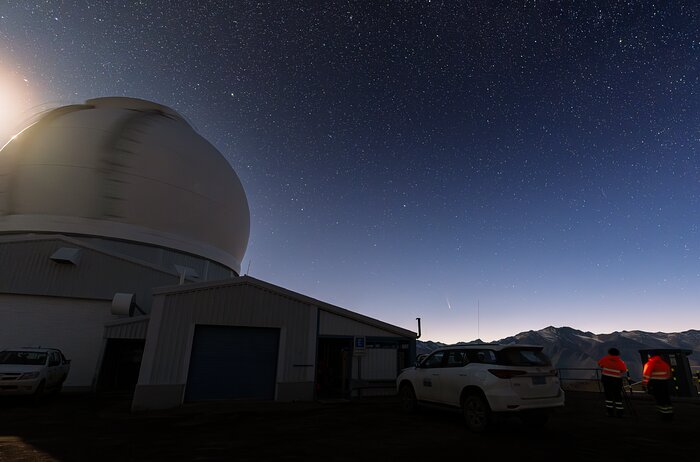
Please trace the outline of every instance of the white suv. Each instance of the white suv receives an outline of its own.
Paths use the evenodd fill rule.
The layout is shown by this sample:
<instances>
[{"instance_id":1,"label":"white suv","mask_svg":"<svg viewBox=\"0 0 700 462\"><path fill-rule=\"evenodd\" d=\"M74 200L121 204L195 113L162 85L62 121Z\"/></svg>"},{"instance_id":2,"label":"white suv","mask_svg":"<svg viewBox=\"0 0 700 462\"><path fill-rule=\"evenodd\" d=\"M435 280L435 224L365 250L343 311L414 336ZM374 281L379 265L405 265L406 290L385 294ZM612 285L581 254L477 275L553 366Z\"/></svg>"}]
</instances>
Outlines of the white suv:
<instances>
[{"instance_id":1,"label":"white suv","mask_svg":"<svg viewBox=\"0 0 700 462\"><path fill-rule=\"evenodd\" d=\"M405 411L413 411L419 403L437 404L461 409L469 428L474 431L484 431L492 422L493 413L518 413L528 424L545 425L551 410L564 406L564 395L556 371L540 346L520 345L476 344L441 348L434 351L415 366L402 370L395 383Z\"/></svg>"}]
</instances>

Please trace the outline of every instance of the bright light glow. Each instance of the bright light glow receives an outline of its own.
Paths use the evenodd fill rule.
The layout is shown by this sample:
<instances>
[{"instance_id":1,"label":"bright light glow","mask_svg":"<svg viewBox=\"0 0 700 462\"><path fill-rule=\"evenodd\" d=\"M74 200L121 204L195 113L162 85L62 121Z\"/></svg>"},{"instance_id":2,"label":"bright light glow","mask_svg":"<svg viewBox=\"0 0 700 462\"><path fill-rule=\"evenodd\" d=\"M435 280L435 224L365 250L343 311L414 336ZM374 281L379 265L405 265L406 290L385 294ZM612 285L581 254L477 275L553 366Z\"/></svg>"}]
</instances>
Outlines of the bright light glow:
<instances>
[{"instance_id":1,"label":"bright light glow","mask_svg":"<svg viewBox=\"0 0 700 462\"><path fill-rule=\"evenodd\" d=\"M15 73L4 70L0 68L0 147L8 141L22 129L27 121L29 115L29 111L32 106L32 97L28 80Z\"/></svg>"}]
</instances>

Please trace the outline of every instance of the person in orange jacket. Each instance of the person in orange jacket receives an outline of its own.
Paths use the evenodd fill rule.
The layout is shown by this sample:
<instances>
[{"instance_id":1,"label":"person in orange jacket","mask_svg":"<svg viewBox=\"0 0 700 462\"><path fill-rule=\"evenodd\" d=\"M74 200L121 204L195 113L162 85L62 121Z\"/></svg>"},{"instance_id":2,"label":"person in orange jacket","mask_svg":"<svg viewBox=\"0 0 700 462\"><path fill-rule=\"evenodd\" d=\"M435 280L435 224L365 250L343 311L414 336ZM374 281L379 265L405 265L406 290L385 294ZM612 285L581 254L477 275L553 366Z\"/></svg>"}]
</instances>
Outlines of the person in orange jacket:
<instances>
[{"instance_id":1,"label":"person in orange jacket","mask_svg":"<svg viewBox=\"0 0 700 462\"><path fill-rule=\"evenodd\" d=\"M658 355L652 355L644 365L642 384L647 390L656 400L656 408L662 419L669 420L673 420L673 409L670 398L670 387L672 375L670 365Z\"/></svg>"},{"instance_id":2,"label":"person in orange jacket","mask_svg":"<svg viewBox=\"0 0 700 462\"><path fill-rule=\"evenodd\" d=\"M624 410L622 399L622 394L623 378L628 370L626 365L620 357L620 351L616 348L610 348L607 355L602 358L598 361L598 365L602 368L602 374L601 381L604 389L606 413L610 416L622 417Z\"/></svg>"}]
</instances>

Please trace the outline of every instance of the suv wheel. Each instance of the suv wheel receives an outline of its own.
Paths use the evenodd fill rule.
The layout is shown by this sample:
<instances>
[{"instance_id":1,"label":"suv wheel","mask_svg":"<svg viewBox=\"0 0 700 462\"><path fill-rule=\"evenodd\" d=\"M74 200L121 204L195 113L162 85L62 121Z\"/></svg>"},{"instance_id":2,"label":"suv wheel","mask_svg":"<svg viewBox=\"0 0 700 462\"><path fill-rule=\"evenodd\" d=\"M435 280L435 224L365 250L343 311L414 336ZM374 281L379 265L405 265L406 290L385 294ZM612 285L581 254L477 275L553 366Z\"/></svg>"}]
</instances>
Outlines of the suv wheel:
<instances>
[{"instance_id":1,"label":"suv wheel","mask_svg":"<svg viewBox=\"0 0 700 462\"><path fill-rule=\"evenodd\" d=\"M417 406L417 402L415 392L411 384L404 384L400 387L399 394L400 398L402 407L404 411L410 413L415 412Z\"/></svg>"},{"instance_id":2,"label":"suv wheel","mask_svg":"<svg viewBox=\"0 0 700 462\"><path fill-rule=\"evenodd\" d=\"M482 432L490 426L491 422L491 411L485 399L477 395L468 395L463 402L463 412L468 428L473 431L478 432Z\"/></svg>"}]
</instances>

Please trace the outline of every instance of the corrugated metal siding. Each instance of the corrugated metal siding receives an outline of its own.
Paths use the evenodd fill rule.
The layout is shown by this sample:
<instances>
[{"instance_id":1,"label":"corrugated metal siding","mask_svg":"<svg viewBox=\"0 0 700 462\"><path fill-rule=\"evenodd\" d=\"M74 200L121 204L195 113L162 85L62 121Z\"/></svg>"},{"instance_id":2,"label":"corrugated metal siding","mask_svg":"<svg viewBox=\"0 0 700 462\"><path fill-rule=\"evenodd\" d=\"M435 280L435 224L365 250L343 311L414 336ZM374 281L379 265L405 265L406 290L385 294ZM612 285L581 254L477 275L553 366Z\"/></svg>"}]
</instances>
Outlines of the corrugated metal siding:
<instances>
[{"instance_id":1,"label":"corrugated metal siding","mask_svg":"<svg viewBox=\"0 0 700 462\"><path fill-rule=\"evenodd\" d=\"M104 337L106 338L123 339L145 339L147 334L149 319L148 317L141 317L143 319L135 318L129 322L105 326Z\"/></svg>"},{"instance_id":2,"label":"corrugated metal siding","mask_svg":"<svg viewBox=\"0 0 700 462\"><path fill-rule=\"evenodd\" d=\"M157 338L147 338L146 353L153 358L148 377L140 378L139 384L176 384L185 382L193 333L195 324L243 326L276 327L281 328L278 382L301 382L313 380L313 368L298 366L315 362L315 309L310 306L270 292L246 285L234 285L182 293L159 295L155 298L164 297L162 310L158 302L151 323L159 322ZM149 345L153 340L157 344Z\"/></svg>"},{"instance_id":3,"label":"corrugated metal siding","mask_svg":"<svg viewBox=\"0 0 700 462\"><path fill-rule=\"evenodd\" d=\"M363 336L392 337L401 337L396 334L371 326L362 323L354 320L321 310L320 315L319 335Z\"/></svg>"},{"instance_id":4,"label":"corrugated metal siding","mask_svg":"<svg viewBox=\"0 0 700 462\"><path fill-rule=\"evenodd\" d=\"M361 378L364 380L392 380L396 378L398 356L397 358L397 349L387 348L374 348L372 349L367 349L365 353L360 357L361 367Z\"/></svg>"},{"instance_id":5,"label":"corrugated metal siding","mask_svg":"<svg viewBox=\"0 0 700 462\"><path fill-rule=\"evenodd\" d=\"M0 294L0 348L8 348L37 345L60 348L71 362L71 369L66 382L66 386L90 387L96 372L98 358L103 344L103 323L115 319L110 313L110 303L101 301Z\"/></svg>"},{"instance_id":6,"label":"corrugated metal siding","mask_svg":"<svg viewBox=\"0 0 700 462\"><path fill-rule=\"evenodd\" d=\"M76 245L57 239L11 242L0 242L0 292L111 300L115 292L127 292L136 294L136 302L146 310L150 308L152 287L177 284L179 280L177 276L158 271L126 260L114 257L83 247L79 263L76 265L56 263L49 258L60 247L80 247Z\"/></svg>"}]
</instances>

